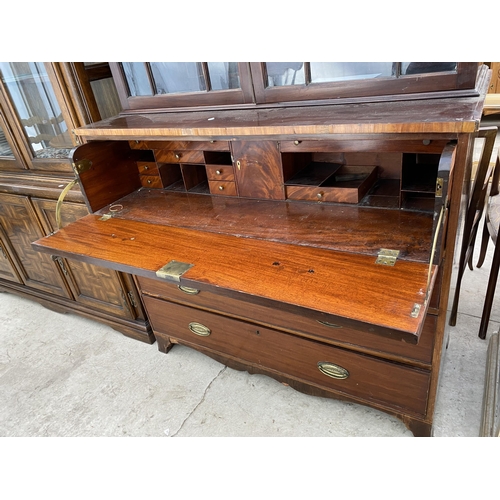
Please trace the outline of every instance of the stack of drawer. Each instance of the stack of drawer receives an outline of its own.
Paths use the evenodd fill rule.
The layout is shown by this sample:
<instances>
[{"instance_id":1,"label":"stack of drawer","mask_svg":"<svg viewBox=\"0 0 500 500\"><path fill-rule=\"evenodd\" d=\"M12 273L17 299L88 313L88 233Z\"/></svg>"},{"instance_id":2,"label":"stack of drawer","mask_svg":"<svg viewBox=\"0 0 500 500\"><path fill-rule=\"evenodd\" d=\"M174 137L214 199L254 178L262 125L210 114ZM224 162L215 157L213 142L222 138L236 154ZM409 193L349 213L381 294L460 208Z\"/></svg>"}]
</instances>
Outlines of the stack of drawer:
<instances>
[{"instance_id":1,"label":"stack of drawer","mask_svg":"<svg viewBox=\"0 0 500 500\"><path fill-rule=\"evenodd\" d=\"M218 359L233 360L238 367L266 374L288 383L295 382L309 390L330 393L355 401L386 409L400 407L416 416L425 416L430 379L430 368L437 317L428 314L418 345L412 345L338 324L326 315L312 311L308 315L295 314L266 305L248 302L209 291L186 288L152 279L137 277L141 292L160 350L166 351L172 343L180 343L197 349Z\"/></svg>"},{"instance_id":2,"label":"stack of drawer","mask_svg":"<svg viewBox=\"0 0 500 500\"><path fill-rule=\"evenodd\" d=\"M211 194L217 195L236 196L237 194L235 179L234 174L234 170L232 165L206 165L206 170Z\"/></svg>"}]
</instances>

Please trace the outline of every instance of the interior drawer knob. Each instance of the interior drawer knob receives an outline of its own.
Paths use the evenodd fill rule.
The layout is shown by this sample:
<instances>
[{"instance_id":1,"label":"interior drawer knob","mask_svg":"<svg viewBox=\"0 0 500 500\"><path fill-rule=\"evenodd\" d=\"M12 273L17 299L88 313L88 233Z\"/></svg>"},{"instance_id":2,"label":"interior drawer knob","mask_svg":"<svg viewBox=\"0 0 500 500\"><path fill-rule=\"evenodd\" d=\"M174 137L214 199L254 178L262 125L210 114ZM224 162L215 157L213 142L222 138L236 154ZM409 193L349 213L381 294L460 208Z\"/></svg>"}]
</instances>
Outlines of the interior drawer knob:
<instances>
[{"instance_id":1,"label":"interior drawer knob","mask_svg":"<svg viewBox=\"0 0 500 500\"><path fill-rule=\"evenodd\" d=\"M176 159L180 159L181 158L181 154L179 153L175 153L175 157Z\"/></svg>"},{"instance_id":2,"label":"interior drawer knob","mask_svg":"<svg viewBox=\"0 0 500 500\"><path fill-rule=\"evenodd\" d=\"M222 173L222 170L216 170L216 174L219 175L223 174Z\"/></svg>"},{"instance_id":3,"label":"interior drawer knob","mask_svg":"<svg viewBox=\"0 0 500 500\"><path fill-rule=\"evenodd\" d=\"M219 191L220 189L221 191L224 190L224 186L220 185L219 187Z\"/></svg>"},{"instance_id":4,"label":"interior drawer knob","mask_svg":"<svg viewBox=\"0 0 500 500\"><path fill-rule=\"evenodd\" d=\"M196 335L205 337L210 335L211 334L211 330L203 324L195 322L191 322L188 326L190 331Z\"/></svg>"},{"instance_id":5,"label":"interior drawer knob","mask_svg":"<svg viewBox=\"0 0 500 500\"><path fill-rule=\"evenodd\" d=\"M349 376L349 372L344 368L340 366L333 363L327 362L318 362L318 367L319 371L328 376L332 378L340 380L347 379Z\"/></svg>"}]
</instances>

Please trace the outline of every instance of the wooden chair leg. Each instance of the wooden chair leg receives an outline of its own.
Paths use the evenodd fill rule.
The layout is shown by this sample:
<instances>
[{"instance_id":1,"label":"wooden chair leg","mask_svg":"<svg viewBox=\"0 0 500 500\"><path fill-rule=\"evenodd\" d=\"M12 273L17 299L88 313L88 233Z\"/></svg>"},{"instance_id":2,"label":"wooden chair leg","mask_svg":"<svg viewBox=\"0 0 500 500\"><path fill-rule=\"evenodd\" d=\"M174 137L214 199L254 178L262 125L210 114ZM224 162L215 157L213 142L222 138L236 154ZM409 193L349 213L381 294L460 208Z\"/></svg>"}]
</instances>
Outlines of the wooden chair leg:
<instances>
[{"instance_id":1,"label":"wooden chair leg","mask_svg":"<svg viewBox=\"0 0 500 500\"><path fill-rule=\"evenodd\" d=\"M485 339L489 322L497 281L500 264L500 244L495 246L488 284L483 310L479 332L478 336L482 339Z\"/></svg>"},{"instance_id":2,"label":"wooden chair leg","mask_svg":"<svg viewBox=\"0 0 500 500\"><path fill-rule=\"evenodd\" d=\"M460 293L462 280L466 265L467 255L467 251L468 237L466 241L464 238L462 245L458 268L457 279L451 311L449 322L449 326L455 326L456 322Z\"/></svg>"},{"instance_id":3,"label":"wooden chair leg","mask_svg":"<svg viewBox=\"0 0 500 500\"><path fill-rule=\"evenodd\" d=\"M486 256L489 239L490 238L488 228L486 223L485 221L483 228L482 237L481 242L480 253L476 267L479 268L483 265Z\"/></svg>"}]
</instances>

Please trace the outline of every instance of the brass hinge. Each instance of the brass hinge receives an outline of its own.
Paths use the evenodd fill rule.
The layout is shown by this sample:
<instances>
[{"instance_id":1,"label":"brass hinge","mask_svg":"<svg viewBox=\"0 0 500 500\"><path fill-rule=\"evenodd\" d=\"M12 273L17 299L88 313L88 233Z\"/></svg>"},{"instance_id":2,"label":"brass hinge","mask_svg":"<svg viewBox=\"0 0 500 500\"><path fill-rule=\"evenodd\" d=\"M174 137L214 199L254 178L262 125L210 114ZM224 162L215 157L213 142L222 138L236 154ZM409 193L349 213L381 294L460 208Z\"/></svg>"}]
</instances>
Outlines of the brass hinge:
<instances>
[{"instance_id":1,"label":"brass hinge","mask_svg":"<svg viewBox=\"0 0 500 500\"><path fill-rule=\"evenodd\" d=\"M394 266L399 255L400 251L398 250L384 249L380 249L377 259L375 263L377 264L389 266Z\"/></svg>"},{"instance_id":2,"label":"brass hinge","mask_svg":"<svg viewBox=\"0 0 500 500\"><path fill-rule=\"evenodd\" d=\"M413 318L417 318L419 315L421 307L421 304L419 304L415 303L411 312L410 315Z\"/></svg>"},{"instance_id":3,"label":"brass hinge","mask_svg":"<svg viewBox=\"0 0 500 500\"><path fill-rule=\"evenodd\" d=\"M73 162L72 165L75 172L79 175L89 170L91 170L90 169L92 165L92 161L85 159L83 159L76 162Z\"/></svg>"},{"instance_id":4,"label":"brass hinge","mask_svg":"<svg viewBox=\"0 0 500 500\"><path fill-rule=\"evenodd\" d=\"M129 298L130 302L134 308L137 308L137 303L136 303L134 295L132 291L129 291L127 294Z\"/></svg>"},{"instance_id":5,"label":"brass hinge","mask_svg":"<svg viewBox=\"0 0 500 500\"><path fill-rule=\"evenodd\" d=\"M52 260L57 263L63 272L67 277L68 273L63 260L58 256L52 255Z\"/></svg>"},{"instance_id":6,"label":"brass hinge","mask_svg":"<svg viewBox=\"0 0 500 500\"><path fill-rule=\"evenodd\" d=\"M172 260L156 272L156 276L163 279L176 282L180 282L180 277L192 267L193 267L193 264L185 263L173 260Z\"/></svg>"},{"instance_id":7,"label":"brass hinge","mask_svg":"<svg viewBox=\"0 0 500 500\"><path fill-rule=\"evenodd\" d=\"M443 194L444 179L442 178L437 178L436 183L436 187L435 196L440 198Z\"/></svg>"}]
</instances>

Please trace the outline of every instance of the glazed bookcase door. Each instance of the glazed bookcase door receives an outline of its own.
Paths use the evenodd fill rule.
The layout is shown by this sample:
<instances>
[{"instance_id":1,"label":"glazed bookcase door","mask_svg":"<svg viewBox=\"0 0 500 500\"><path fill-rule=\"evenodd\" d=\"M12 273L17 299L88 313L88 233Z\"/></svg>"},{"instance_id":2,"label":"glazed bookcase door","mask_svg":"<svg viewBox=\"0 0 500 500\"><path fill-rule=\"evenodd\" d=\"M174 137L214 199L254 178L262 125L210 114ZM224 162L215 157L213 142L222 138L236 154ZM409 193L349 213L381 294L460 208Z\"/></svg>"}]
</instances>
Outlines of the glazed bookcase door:
<instances>
[{"instance_id":1,"label":"glazed bookcase door","mask_svg":"<svg viewBox=\"0 0 500 500\"><path fill-rule=\"evenodd\" d=\"M0 99L5 115L4 120L10 124L14 139L25 164L29 166L29 170L36 170L48 172L71 172L69 156L74 144L69 128L74 125L69 120L69 116L65 107L61 107L57 98L50 72L44 63L38 62L28 62L16 63L2 62L0 66Z\"/></svg>"},{"instance_id":2,"label":"glazed bookcase door","mask_svg":"<svg viewBox=\"0 0 500 500\"><path fill-rule=\"evenodd\" d=\"M256 103L271 103L331 99L368 98L460 90L465 91L474 89L478 63L437 63L361 62L351 63L339 62L270 62L264 63L250 63Z\"/></svg>"},{"instance_id":3,"label":"glazed bookcase door","mask_svg":"<svg viewBox=\"0 0 500 500\"><path fill-rule=\"evenodd\" d=\"M22 279L27 286L47 293L71 299L72 295L64 279L61 268L50 255L41 255L31 248L31 243L45 234L39 223L35 212L28 197L8 194L0 194L0 223L13 251L13 261Z\"/></svg>"},{"instance_id":4,"label":"glazed bookcase door","mask_svg":"<svg viewBox=\"0 0 500 500\"><path fill-rule=\"evenodd\" d=\"M0 104L0 171L4 170L7 171L23 171L26 167L13 139L8 126L4 119L2 110L1 109L1 101Z\"/></svg>"},{"instance_id":5,"label":"glazed bookcase door","mask_svg":"<svg viewBox=\"0 0 500 500\"><path fill-rule=\"evenodd\" d=\"M120 273L86 263L65 259L61 259L66 278L76 301L90 308L95 309L121 317L131 319L136 319L134 308L135 301L126 288ZM32 202L45 230L49 234L57 230L56 215L56 202L52 200L33 199ZM64 226L86 215L87 211L84 205L66 202L62 205L61 214L62 225Z\"/></svg>"},{"instance_id":6,"label":"glazed bookcase door","mask_svg":"<svg viewBox=\"0 0 500 500\"><path fill-rule=\"evenodd\" d=\"M109 64L113 75L123 109L127 110L161 108L177 108L197 106L215 106L240 105L253 102L253 93L248 63L229 62L225 63L197 62L123 62Z\"/></svg>"}]
</instances>

